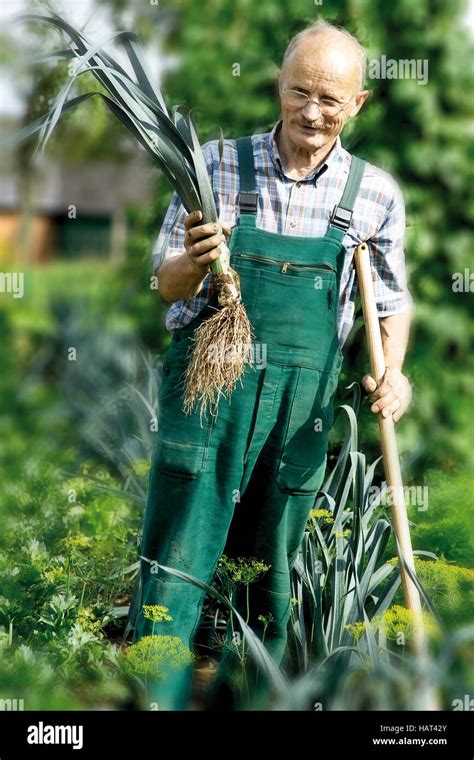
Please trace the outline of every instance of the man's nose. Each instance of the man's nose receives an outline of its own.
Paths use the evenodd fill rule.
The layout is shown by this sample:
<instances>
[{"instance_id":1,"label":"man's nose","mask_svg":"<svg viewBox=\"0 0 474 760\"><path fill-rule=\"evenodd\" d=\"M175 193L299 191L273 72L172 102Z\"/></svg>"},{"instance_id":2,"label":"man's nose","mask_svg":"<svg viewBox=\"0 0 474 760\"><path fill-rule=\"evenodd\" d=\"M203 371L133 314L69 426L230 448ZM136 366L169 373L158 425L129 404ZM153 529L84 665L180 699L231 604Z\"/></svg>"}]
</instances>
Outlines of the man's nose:
<instances>
[{"instance_id":1,"label":"man's nose","mask_svg":"<svg viewBox=\"0 0 474 760\"><path fill-rule=\"evenodd\" d=\"M308 121L314 120L316 118L320 115L320 108L318 104L314 101L310 101L303 107L303 114Z\"/></svg>"}]
</instances>

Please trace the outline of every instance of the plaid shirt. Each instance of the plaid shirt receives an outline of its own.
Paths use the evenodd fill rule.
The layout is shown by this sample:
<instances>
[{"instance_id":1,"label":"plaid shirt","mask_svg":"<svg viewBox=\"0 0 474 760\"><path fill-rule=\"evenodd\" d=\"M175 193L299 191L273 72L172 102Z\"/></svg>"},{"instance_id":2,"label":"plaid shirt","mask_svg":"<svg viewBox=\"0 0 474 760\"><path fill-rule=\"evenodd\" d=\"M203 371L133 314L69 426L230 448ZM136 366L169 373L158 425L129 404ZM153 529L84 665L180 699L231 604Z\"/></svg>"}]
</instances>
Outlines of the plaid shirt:
<instances>
[{"instance_id":1,"label":"plaid shirt","mask_svg":"<svg viewBox=\"0 0 474 760\"><path fill-rule=\"evenodd\" d=\"M396 314L410 308L413 299L407 288L404 251L405 209L401 191L391 176L379 168L367 163L349 229L343 238L346 254L340 285L340 301L338 315L338 338L342 348L353 324L357 286L353 255L355 247L365 240L369 245L376 299L379 317ZM303 178L295 179L286 175L274 136L282 121L278 121L270 132L252 135L258 197L256 226L272 233L312 237L324 237L333 208L340 200L349 171L351 156L341 145L339 137L324 163ZM219 221L232 227L238 223L238 205L239 179L236 140L226 139L224 143L224 153L219 167L218 140L211 140L203 145L203 151L211 179ZM180 201L175 191L152 253L154 271L166 258L184 253L184 209L180 213L176 227L170 232ZM166 326L169 331L178 329L192 320L207 303L213 292L212 273L207 273L197 296L190 300L180 300L173 303L166 316Z\"/></svg>"}]
</instances>

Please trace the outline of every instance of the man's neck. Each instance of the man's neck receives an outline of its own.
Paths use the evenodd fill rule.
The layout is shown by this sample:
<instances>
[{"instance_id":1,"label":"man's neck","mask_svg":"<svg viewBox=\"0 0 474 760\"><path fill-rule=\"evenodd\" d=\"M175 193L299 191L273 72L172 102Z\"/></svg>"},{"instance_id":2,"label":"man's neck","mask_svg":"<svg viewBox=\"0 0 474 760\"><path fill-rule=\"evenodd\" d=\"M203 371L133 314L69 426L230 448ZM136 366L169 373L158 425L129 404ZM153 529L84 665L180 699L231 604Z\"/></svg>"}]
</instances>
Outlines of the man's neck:
<instances>
[{"instance_id":1,"label":"man's neck","mask_svg":"<svg viewBox=\"0 0 474 760\"><path fill-rule=\"evenodd\" d=\"M295 179L299 179L303 178L320 166L330 153L337 140L337 135L333 141L313 151L305 149L295 145L287 136L284 124L282 123L281 127L277 132L275 137L280 155L286 174L290 177Z\"/></svg>"}]
</instances>

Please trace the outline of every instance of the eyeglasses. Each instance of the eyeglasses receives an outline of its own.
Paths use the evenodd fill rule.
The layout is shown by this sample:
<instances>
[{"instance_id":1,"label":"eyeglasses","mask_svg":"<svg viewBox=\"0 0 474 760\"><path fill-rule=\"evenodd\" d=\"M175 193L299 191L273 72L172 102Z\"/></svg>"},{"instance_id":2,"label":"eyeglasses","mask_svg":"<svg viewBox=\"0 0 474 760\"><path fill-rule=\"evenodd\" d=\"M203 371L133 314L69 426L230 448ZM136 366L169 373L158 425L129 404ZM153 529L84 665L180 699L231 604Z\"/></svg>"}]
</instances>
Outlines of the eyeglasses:
<instances>
[{"instance_id":1,"label":"eyeglasses","mask_svg":"<svg viewBox=\"0 0 474 760\"><path fill-rule=\"evenodd\" d=\"M316 103L321 114L327 116L335 116L349 104L353 100L354 94L345 104L341 104L329 98L321 98L319 101L298 90L283 88L283 94L285 95L288 105L300 109L305 107L310 102Z\"/></svg>"}]
</instances>

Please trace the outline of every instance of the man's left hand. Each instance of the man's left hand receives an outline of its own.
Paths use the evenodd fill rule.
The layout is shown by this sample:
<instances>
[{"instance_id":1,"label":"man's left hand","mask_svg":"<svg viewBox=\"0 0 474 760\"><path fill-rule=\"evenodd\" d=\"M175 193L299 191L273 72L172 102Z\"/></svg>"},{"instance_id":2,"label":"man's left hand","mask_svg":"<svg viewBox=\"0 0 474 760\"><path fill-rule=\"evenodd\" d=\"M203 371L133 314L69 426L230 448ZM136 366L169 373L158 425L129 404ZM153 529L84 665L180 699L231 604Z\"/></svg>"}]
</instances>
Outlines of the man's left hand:
<instances>
[{"instance_id":1,"label":"man's left hand","mask_svg":"<svg viewBox=\"0 0 474 760\"><path fill-rule=\"evenodd\" d=\"M375 413L380 412L385 418L391 414L394 421L398 421L405 412L410 404L412 396L411 384L408 379L398 368L387 368L380 384L378 388L374 378L370 375L365 375L362 379L362 384L366 391L371 393L370 399L372 402L371 411Z\"/></svg>"}]
</instances>

